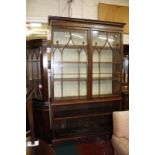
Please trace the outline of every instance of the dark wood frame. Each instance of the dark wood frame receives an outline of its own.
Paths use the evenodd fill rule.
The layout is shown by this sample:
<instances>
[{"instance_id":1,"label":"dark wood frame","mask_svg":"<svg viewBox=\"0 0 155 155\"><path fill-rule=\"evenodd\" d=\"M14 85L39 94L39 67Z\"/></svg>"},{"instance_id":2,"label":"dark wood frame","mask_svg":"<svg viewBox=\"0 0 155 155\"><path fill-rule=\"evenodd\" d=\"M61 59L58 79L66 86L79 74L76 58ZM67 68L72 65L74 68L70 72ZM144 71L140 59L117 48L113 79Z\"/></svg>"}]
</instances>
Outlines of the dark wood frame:
<instances>
[{"instance_id":1,"label":"dark wood frame","mask_svg":"<svg viewBox=\"0 0 155 155\"><path fill-rule=\"evenodd\" d=\"M129 65L128 68L128 82L126 83L122 83L122 89L123 103L123 110L129 110ZM128 59L129 57L129 45L128 44L124 44L123 47L123 57L128 55ZM124 74L123 77L124 79Z\"/></svg>"}]
</instances>

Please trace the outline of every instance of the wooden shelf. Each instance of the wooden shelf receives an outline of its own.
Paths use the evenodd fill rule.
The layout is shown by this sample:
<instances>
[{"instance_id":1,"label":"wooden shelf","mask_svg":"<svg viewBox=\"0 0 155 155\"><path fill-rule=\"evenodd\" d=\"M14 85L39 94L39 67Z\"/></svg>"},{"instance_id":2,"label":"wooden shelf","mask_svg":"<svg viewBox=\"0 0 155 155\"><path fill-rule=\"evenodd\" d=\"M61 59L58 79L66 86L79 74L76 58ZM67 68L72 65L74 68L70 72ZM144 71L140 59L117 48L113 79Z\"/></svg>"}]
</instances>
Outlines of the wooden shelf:
<instances>
[{"instance_id":1,"label":"wooden shelf","mask_svg":"<svg viewBox=\"0 0 155 155\"><path fill-rule=\"evenodd\" d=\"M94 74L113 74L111 75L117 74L121 74L121 72L112 72L114 73L110 72L112 73L91 73Z\"/></svg>"},{"instance_id":2,"label":"wooden shelf","mask_svg":"<svg viewBox=\"0 0 155 155\"><path fill-rule=\"evenodd\" d=\"M54 78L54 81L62 81L60 80L65 81L86 81L88 79L86 78ZM64 74L63 73L63 75L64 75Z\"/></svg>"},{"instance_id":3,"label":"wooden shelf","mask_svg":"<svg viewBox=\"0 0 155 155\"><path fill-rule=\"evenodd\" d=\"M121 64L121 62L120 61L116 62L117 61L113 62L92 62L95 63L99 63L112 64Z\"/></svg>"},{"instance_id":4,"label":"wooden shelf","mask_svg":"<svg viewBox=\"0 0 155 155\"><path fill-rule=\"evenodd\" d=\"M92 80L116 80L120 81L120 78L108 77L93 77Z\"/></svg>"},{"instance_id":5,"label":"wooden shelf","mask_svg":"<svg viewBox=\"0 0 155 155\"><path fill-rule=\"evenodd\" d=\"M80 78L76 77L78 78L54 78L54 81L62 81L60 80L65 81L85 81L88 79L86 78L82 78L78 77ZM92 80L113 80L118 81L116 80L120 81L122 80L118 77L119 78L115 77L93 77Z\"/></svg>"}]
</instances>

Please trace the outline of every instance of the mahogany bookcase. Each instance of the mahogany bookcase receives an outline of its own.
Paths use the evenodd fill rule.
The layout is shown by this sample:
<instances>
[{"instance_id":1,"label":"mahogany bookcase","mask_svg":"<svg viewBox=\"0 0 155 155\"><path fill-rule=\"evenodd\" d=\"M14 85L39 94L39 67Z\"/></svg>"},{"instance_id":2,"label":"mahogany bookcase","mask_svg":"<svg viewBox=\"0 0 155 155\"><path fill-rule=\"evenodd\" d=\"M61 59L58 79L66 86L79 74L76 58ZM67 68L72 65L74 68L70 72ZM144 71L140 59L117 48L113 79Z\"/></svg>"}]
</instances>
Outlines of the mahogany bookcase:
<instances>
[{"instance_id":1,"label":"mahogany bookcase","mask_svg":"<svg viewBox=\"0 0 155 155\"><path fill-rule=\"evenodd\" d=\"M48 40L41 45L40 72L41 70L39 85L42 91L42 98L34 101L36 106L40 109L46 110L46 112L41 114L43 119L41 120L39 113L36 113L36 119L40 118L42 125L38 125L38 129L43 131L41 135L50 135L49 139L54 143L60 141L91 137L99 137L112 134L112 111L122 110L122 83L123 51L122 36L124 23L120 23L94 20L49 16L48 20L49 26L49 33ZM31 45L35 44L31 40Z\"/></svg>"}]
</instances>

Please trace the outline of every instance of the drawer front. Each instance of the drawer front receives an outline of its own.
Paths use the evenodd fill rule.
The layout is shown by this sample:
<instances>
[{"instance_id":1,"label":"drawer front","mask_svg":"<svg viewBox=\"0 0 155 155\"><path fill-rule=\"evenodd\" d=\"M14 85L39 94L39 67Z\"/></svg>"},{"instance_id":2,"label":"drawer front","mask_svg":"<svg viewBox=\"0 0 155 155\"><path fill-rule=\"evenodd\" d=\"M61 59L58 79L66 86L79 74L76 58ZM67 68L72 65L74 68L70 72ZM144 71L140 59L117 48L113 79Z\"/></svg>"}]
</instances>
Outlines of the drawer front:
<instances>
[{"instance_id":1,"label":"drawer front","mask_svg":"<svg viewBox=\"0 0 155 155\"><path fill-rule=\"evenodd\" d=\"M95 103L96 104L90 103L92 104L83 104L77 105L79 104L74 105L70 105L64 106L66 105L60 106L58 106L54 108L54 117L59 118L64 117L68 117L84 115L89 115L93 114L92 115L108 113L113 113L111 112L120 110L121 104L121 102L119 101L113 101L111 102Z\"/></svg>"}]
</instances>

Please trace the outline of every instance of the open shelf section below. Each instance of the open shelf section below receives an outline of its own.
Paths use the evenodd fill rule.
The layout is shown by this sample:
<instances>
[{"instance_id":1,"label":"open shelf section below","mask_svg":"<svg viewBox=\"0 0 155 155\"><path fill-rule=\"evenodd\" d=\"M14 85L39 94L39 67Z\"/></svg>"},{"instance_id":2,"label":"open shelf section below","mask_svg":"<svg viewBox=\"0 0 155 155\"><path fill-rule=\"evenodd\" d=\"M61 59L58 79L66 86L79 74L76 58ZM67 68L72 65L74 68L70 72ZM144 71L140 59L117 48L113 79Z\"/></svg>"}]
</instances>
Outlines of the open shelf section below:
<instances>
[{"instance_id":1,"label":"open shelf section below","mask_svg":"<svg viewBox=\"0 0 155 155\"><path fill-rule=\"evenodd\" d=\"M112 133L112 127L110 126L103 126L105 127L101 127L95 130L94 128L86 128L80 129L82 128L76 129L63 129L57 130L55 134L55 138L51 141L54 143L62 141L70 140L81 139L85 138L94 137L106 135L111 135Z\"/></svg>"},{"instance_id":2,"label":"open shelf section below","mask_svg":"<svg viewBox=\"0 0 155 155\"><path fill-rule=\"evenodd\" d=\"M96 126L89 128L85 127L87 128L71 129L60 129L55 132L55 137L52 141L53 143L65 141L70 140L81 139L85 138L94 137L106 135L111 135L112 133L112 126L108 126L100 127L96 128Z\"/></svg>"}]
</instances>

